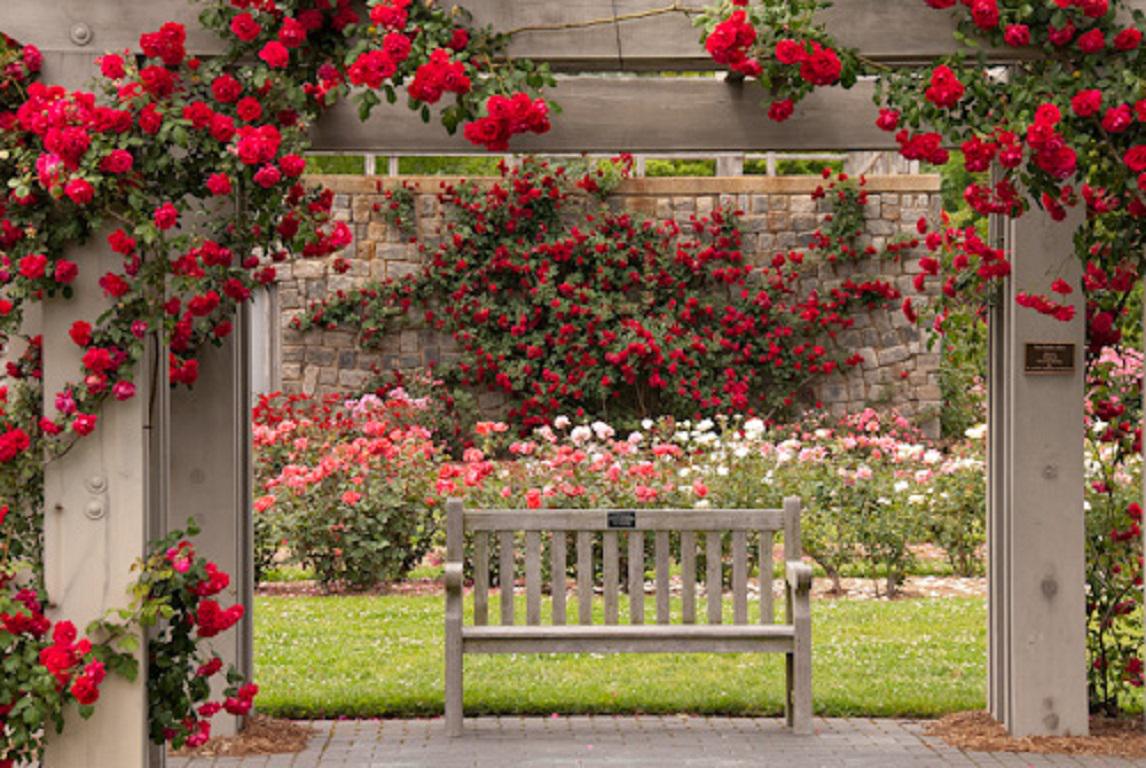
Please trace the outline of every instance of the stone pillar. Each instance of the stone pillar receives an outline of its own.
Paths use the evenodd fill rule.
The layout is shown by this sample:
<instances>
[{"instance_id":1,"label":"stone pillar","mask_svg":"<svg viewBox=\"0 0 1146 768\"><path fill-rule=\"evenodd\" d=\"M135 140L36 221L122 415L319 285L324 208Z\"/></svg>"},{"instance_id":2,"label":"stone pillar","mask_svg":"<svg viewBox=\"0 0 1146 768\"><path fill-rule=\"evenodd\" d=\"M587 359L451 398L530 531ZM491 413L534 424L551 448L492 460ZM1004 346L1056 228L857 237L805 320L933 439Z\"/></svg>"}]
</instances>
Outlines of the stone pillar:
<instances>
[{"instance_id":1,"label":"stone pillar","mask_svg":"<svg viewBox=\"0 0 1146 768\"><path fill-rule=\"evenodd\" d=\"M162 478L153 472L151 429L156 415L148 409L154 385L151 363L155 360L154 346L136 374L137 395L127 402L108 401L102 409L94 434L80 439L67 454L48 463L45 469L45 576L51 618L71 620L81 632L88 622L129 603L130 566L145 553L147 542L158 528L155 501L163 499ZM50 738L45 758L46 768L85 768L94 764L131 768L148 765L146 666L141 642L139 678L133 684L111 674L104 683L94 717L86 721L70 710L64 735ZM46 301L43 311L45 413L54 414L54 396L65 384L81 379L80 349L69 340L68 329L76 318L93 322L107 305L96 279L107 271L118 268L122 260L99 237L73 257L81 266L74 299Z\"/></svg>"},{"instance_id":2,"label":"stone pillar","mask_svg":"<svg viewBox=\"0 0 1146 768\"><path fill-rule=\"evenodd\" d=\"M1088 733L1084 606L1085 560L1083 494L1084 307L1080 287L1080 267L1074 255L1072 234L1079 223L1077 214L1058 224L1036 209L1005 225L1005 240L1012 258L1013 274L992 316L991 343L989 477L989 708L1013 735L1082 735ZM1076 307L1076 319L1066 324L1015 305L1016 292L1047 293L1051 282L1059 276L1077 288L1070 298ZM1036 374L1025 371L1028 344L1073 344L1073 371Z\"/></svg>"},{"instance_id":3,"label":"stone pillar","mask_svg":"<svg viewBox=\"0 0 1146 768\"><path fill-rule=\"evenodd\" d=\"M184 529L192 517L202 531L196 539L196 552L215 562L231 576L231 585L222 595L223 600L243 603L248 613L234 629L213 640L211 644L227 664L233 664L250 679L252 674L253 542L250 493L249 312L244 308L235 319L235 330L218 347L206 346L200 354L200 377L191 389L180 387L171 391L170 439L168 464L171 488L167 521L168 529ZM220 712L213 720L212 735L233 735L241 725L241 719ZM213 695L221 694L223 683L219 678Z\"/></svg>"}]
</instances>

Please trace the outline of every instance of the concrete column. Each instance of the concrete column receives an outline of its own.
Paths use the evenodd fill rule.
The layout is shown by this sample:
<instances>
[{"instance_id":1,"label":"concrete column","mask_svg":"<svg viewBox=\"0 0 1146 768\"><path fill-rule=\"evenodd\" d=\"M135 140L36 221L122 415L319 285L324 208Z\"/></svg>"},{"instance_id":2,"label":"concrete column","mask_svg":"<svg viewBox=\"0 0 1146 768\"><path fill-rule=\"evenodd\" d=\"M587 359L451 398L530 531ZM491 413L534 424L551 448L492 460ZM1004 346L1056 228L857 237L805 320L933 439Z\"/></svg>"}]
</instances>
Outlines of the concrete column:
<instances>
[{"instance_id":1,"label":"concrete column","mask_svg":"<svg viewBox=\"0 0 1146 768\"><path fill-rule=\"evenodd\" d=\"M1077 214L1056 225L1040 210L1032 210L1018 220L1007 222L1005 232L1014 272L992 316L991 345L989 479L989 576L990 580L989 707L1015 736L1083 734L1088 733L1084 607L1085 564L1083 498L1084 305L1079 287L1080 267L1074 255L1072 234L1079 222ZM1047 293L1051 282L1059 276L1075 286L1076 319L1067 324L1015 305L1016 292ZM1040 374L1024 371L1028 344L1073 344L1074 366L1072 371Z\"/></svg>"},{"instance_id":2,"label":"concrete column","mask_svg":"<svg viewBox=\"0 0 1146 768\"><path fill-rule=\"evenodd\" d=\"M202 531L196 541L196 550L231 575L231 585L221 596L227 601L241 602L248 609L244 619L231 631L211 641L213 646L227 664L233 664L250 679L252 674L253 536L250 508L250 386L249 313L244 309L235 320L235 329L219 347L206 346L200 355L200 378L191 389L181 387L171 391L171 436L168 461L171 488L167 522L170 529L183 529L192 517ZM241 719L220 712L213 720L212 735L233 735L241 725ZM217 679L216 696L225 686Z\"/></svg>"}]
</instances>

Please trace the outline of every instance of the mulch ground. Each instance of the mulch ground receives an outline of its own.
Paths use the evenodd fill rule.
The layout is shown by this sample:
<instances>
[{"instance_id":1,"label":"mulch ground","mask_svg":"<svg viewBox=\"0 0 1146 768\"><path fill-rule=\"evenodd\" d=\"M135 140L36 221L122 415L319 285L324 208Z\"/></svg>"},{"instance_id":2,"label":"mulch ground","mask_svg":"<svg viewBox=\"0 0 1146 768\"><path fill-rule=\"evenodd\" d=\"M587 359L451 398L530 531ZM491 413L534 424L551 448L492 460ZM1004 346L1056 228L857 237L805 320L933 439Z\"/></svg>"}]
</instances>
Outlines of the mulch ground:
<instances>
[{"instance_id":1,"label":"mulch ground","mask_svg":"<svg viewBox=\"0 0 1146 768\"><path fill-rule=\"evenodd\" d=\"M298 753L305 749L311 736L317 731L308 724L256 715L251 717L245 730L237 736L214 738L197 749L183 749L170 753L180 757L197 756L203 757L226 756L240 757L247 756Z\"/></svg>"},{"instance_id":2,"label":"mulch ground","mask_svg":"<svg viewBox=\"0 0 1146 768\"><path fill-rule=\"evenodd\" d=\"M938 737L951 746L964 751L1086 755L1134 758L1146 756L1146 732L1141 719L1112 719L1091 717L1089 737L1037 737L1015 738L1009 736L1003 726L984 711L951 714L928 725L926 731L928 735Z\"/></svg>"}]
</instances>

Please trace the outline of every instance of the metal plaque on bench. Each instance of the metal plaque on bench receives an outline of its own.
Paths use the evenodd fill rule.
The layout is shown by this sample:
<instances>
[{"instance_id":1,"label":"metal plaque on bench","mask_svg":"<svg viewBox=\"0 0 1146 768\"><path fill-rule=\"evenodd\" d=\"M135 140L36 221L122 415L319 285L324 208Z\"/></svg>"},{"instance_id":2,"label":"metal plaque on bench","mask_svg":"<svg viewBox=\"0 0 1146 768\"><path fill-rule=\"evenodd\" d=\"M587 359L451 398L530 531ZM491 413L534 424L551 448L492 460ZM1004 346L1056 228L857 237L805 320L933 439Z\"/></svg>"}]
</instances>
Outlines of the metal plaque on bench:
<instances>
[{"instance_id":1,"label":"metal plaque on bench","mask_svg":"<svg viewBox=\"0 0 1146 768\"><path fill-rule=\"evenodd\" d=\"M607 513L607 524L609 529L634 529L636 526L636 511L628 510L626 511L612 511Z\"/></svg>"}]
</instances>

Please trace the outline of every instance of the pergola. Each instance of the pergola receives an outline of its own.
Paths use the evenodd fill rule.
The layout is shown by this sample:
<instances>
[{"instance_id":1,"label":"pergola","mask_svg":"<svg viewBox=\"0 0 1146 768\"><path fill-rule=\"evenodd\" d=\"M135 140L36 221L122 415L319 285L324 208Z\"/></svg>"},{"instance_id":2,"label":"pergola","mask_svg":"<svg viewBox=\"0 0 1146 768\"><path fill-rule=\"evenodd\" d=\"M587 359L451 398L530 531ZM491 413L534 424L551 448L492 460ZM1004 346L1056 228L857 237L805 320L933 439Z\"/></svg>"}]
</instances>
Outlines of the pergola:
<instances>
[{"instance_id":1,"label":"pergola","mask_svg":"<svg viewBox=\"0 0 1146 768\"><path fill-rule=\"evenodd\" d=\"M1075 293L1076 319L1067 324L1015 307L1016 291L1041 291L1054 277L1079 278L1070 235L1078 219L1056 224L1038 210L994 228L993 237L1011 251L1014 269L1008 292L991 315L989 489L989 707L1014 735L1087 733L1088 724L1085 655L1083 475L1083 306ZM240 330L203 361L201 378L192 392L169 390L163 350L151 349L135 400L107 405L100 431L46 468L46 579L52 608L80 624L123 602L131 564L152 537L195 516L204 530L199 549L235 575L238 601L252 603L248 376L250 323L239 317ZM504 31L528 28L513 37L512 54L550 62L562 75L554 96L564 109L549 135L524 138L512 148L526 152L853 150L895 149L890 136L874 127L871 83L814 94L784 125L770 122L752 85L708 77L648 76L668 71L693 72L712 67L680 3L659 10L655 0L569 0L541 3L469 0L476 23ZM183 0L3 0L0 29L45 51L44 80L80 88L92 76L94 59L108 50L135 48L139 34L172 19L188 25L188 50L209 55L219 43L198 28L195 8ZM918 1L840 0L825 16L835 37L872 60L893 65L921 62L951 51L950 22ZM144 685L108 680L96 715L89 721L70 720L66 734L49 745L49 768L88 766L94 754L104 766L162 765L162 751L149 748L146 736L147 701ZM401 108L381 108L363 124L348 104L328 113L313 134L316 151L451 153L469 145ZM43 333L45 393L53 392L79 369L79 349L67 342L67 327L77 316L93 320L107 304L94 279L105 270L86 268L66 309L57 301L46 302L28 330ZM1023 371L1028 344L1073 344L1073 370L1036 377ZM253 660L250 615L223 653L249 672ZM77 262L113 266L117 260L100 239L73 257Z\"/></svg>"}]
</instances>

